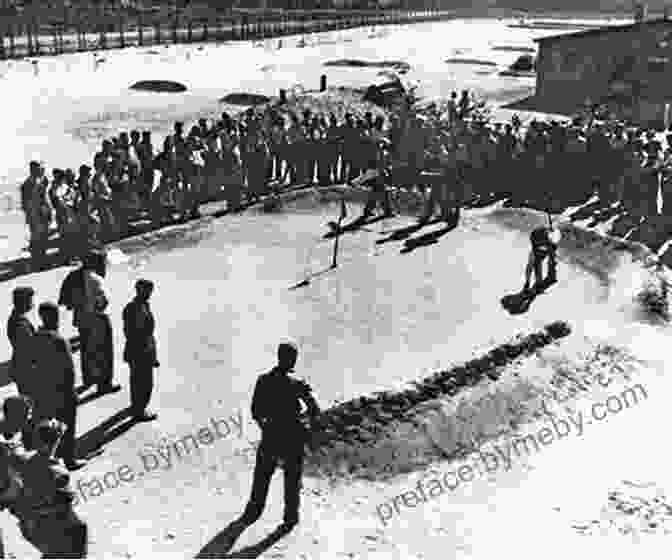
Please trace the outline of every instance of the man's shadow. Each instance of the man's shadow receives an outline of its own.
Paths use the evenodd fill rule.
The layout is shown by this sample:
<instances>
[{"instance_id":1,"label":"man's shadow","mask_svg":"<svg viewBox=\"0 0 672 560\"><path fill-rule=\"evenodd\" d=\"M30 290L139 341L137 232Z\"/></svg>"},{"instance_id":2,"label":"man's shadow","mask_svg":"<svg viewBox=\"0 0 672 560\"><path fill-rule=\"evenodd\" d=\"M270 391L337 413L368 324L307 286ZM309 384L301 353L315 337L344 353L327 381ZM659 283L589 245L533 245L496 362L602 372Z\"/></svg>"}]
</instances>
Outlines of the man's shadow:
<instances>
[{"instance_id":1,"label":"man's shadow","mask_svg":"<svg viewBox=\"0 0 672 560\"><path fill-rule=\"evenodd\" d=\"M371 218L361 216L348 223L341 226L340 230L333 226L330 231L323 235L323 239L334 239L337 235L345 233L353 233L363 228L367 225L370 225L385 219L385 216L378 216Z\"/></svg>"},{"instance_id":2,"label":"man's shadow","mask_svg":"<svg viewBox=\"0 0 672 560\"><path fill-rule=\"evenodd\" d=\"M231 523L212 539L209 543L205 545L197 555L196 558L227 558L231 559L250 558L257 558L282 538L288 534L291 530L280 525L260 541L257 543L240 549L234 552L230 552L239 537L249 525L248 523L239 518Z\"/></svg>"},{"instance_id":3,"label":"man's shadow","mask_svg":"<svg viewBox=\"0 0 672 560\"><path fill-rule=\"evenodd\" d=\"M113 415L94 428L82 435L77 440L78 457L87 458L100 454L104 445L119 437L136 425L137 421L133 419L129 409L124 409Z\"/></svg>"},{"instance_id":4,"label":"man's shadow","mask_svg":"<svg viewBox=\"0 0 672 560\"><path fill-rule=\"evenodd\" d=\"M457 223L451 223L438 230L426 233L420 236L406 240L404 246L401 250L401 254L407 254L420 247L432 245L438 243L439 239L457 227Z\"/></svg>"},{"instance_id":5,"label":"man's shadow","mask_svg":"<svg viewBox=\"0 0 672 560\"><path fill-rule=\"evenodd\" d=\"M401 241L406 239L426 226L435 224L440 222L441 218L437 218L427 221L420 221L409 226L405 226L392 231L390 235L382 239L376 240L376 244L380 245L391 242L397 241Z\"/></svg>"},{"instance_id":6,"label":"man's shadow","mask_svg":"<svg viewBox=\"0 0 672 560\"><path fill-rule=\"evenodd\" d=\"M539 286L530 290L523 290L517 293L507 295L501 298L502 307L512 315L517 315L522 314L528 311L532 303L538 296L544 294L549 287L555 283L547 280Z\"/></svg>"}]
</instances>

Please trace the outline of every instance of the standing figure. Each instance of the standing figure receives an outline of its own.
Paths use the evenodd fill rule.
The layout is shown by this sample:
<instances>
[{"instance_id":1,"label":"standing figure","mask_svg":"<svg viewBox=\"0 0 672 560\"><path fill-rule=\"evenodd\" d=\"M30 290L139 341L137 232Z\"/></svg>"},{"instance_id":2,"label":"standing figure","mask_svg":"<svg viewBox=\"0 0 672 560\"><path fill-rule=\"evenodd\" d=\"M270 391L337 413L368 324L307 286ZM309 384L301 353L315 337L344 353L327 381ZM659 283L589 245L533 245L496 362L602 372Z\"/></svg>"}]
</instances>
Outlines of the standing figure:
<instances>
[{"instance_id":1,"label":"standing figure","mask_svg":"<svg viewBox=\"0 0 672 560\"><path fill-rule=\"evenodd\" d=\"M29 166L29 176L21 186L21 205L26 217L26 221L30 231L30 239L29 246L33 265L39 270L44 264L49 234L49 228L52 217L52 210L48 195L48 183L43 165L33 160Z\"/></svg>"},{"instance_id":2,"label":"standing figure","mask_svg":"<svg viewBox=\"0 0 672 560\"><path fill-rule=\"evenodd\" d=\"M100 219L97 214L96 209L96 202L93 196L91 184L91 168L87 165L82 165L79 169L79 175L77 179L77 186L79 202L77 209L77 218L79 226L79 232L78 255L83 257L91 249L100 245Z\"/></svg>"},{"instance_id":3,"label":"standing figure","mask_svg":"<svg viewBox=\"0 0 672 560\"><path fill-rule=\"evenodd\" d=\"M59 233L59 241L61 253L68 262L77 256L77 246L78 226L76 210L78 202L77 193L76 189L67 182L64 171L60 169L53 169L53 181L49 192L51 204L55 211L57 224Z\"/></svg>"},{"instance_id":4,"label":"standing figure","mask_svg":"<svg viewBox=\"0 0 672 560\"><path fill-rule=\"evenodd\" d=\"M340 177L339 172L339 161L341 157L343 141L341 131L336 116L332 113L329 119L329 126L326 133L326 141L325 152L327 171L324 173L328 173L330 182L338 182Z\"/></svg>"},{"instance_id":5,"label":"standing figure","mask_svg":"<svg viewBox=\"0 0 672 560\"><path fill-rule=\"evenodd\" d=\"M251 408L252 416L262 430L262 437L257 452L252 491L241 520L248 524L254 523L263 513L268 493L271 478L280 460L283 462L284 476L285 503L283 529L289 531L299 522L300 493L304 454L309 435L300 418L301 404L305 405L312 421L321 412L312 394L312 389L307 383L287 376L294 370L299 351L294 344L283 343L278 346L278 364L268 373L261 375L257 381L254 391Z\"/></svg>"},{"instance_id":6,"label":"standing figure","mask_svg":"<svg viewBox=\"0 0 672 560\"><path fill-rule=\"evenodd\" d=\"M152 194L152 217L153 223L157 226L163 224L170 216L176 205L176 194L178 182L179 169L179 165L172 137L168 136L164 139L163 150L155 159L155 165L160 171L161 175L158 188Z\"/></svg>"},{"instance_id":7,"label":"standing figure","mask_svg":"<svg viewBox=\"0 0 672 560\"><path fill-rule=\"evenodd\" d=\"M100 157L94 158L94 174L91 181L91 191L93 204L98 218L101 230L101 238L105 240L113 240L120 232L119 223L115 212L116 208L116 197L115 197L107 175L105 161ZM115 159L112 165L111 176L111 181L116 191L117 179L116 171L118 168L119 160Z\"/></svg>"},{"instance_id":8,"label":"standing figure","mask_svg":"<svg viewBox=\"0 0 672 560\"><path fill-rule=\"evenodd\" d=\"M83 467L87 463L75 460L75 444L77 399L75 391L75 368L69 344L59 333L59 312L56 303L46 302L39 305L38 310L42 323L35 337L36 369L40 379L34 395L36 423L44 419L55 418L65 423L67 428L58 450L58 456L63 459L68 469L75 470Z\"/></svg>"},{"instance_id":9,"label":"standing figure","mask_svg":"<svg viewBox=\"0 0 672 560\"><path fill-rule=\"evenodd\" d=\"M139 191L141 201L146 209L150 208L151 195L154 188L154 178L155 174L154 159L154 151L150 131L143 131L141 137L141 143L136 147L141 164L141 187Z\"/></svg>"},{"instance_id":10,"label":"standing figure","mask_svg":"<svg viewBox=\"0 0 672 560\"><path fill-rule=\"evenodd\" d=\"M530 234L531 250L525 272L525 281L523 291L530 292L530 282L533 271L535 279L534 291L542 290L549 286L557 281L557 265L556 254L558 245L560 241L560 232L556 228L542 226L534 229ZM548 273L546 279L543 278L542 266L545 259L548 259Z\"/></svg>"},{"instance_id":11,"label":"standing figure","mask_svg":"<svg viewBox=\"0 0 672 560\"><path fill-rule=\"evenodd\" d=\"M6 331L12 348L12 354L10 362L10 376L16 385L20 394L31 397L34 391L35 377L35 357L34 338L36 333L35 329L27 315L33 308L34 289L27 287L18 287L13 290L13 308L7 323Z\"/></svg>"},{"instance_id":12,"label":"standing figure","mask_svg":"<svg viewBox=\"0 0 672 560\"><path fill-rule=\"evenodd\" d=\"M154 287L153 282L141 278L135 283L136 296L124 309L122 314L126 341L124 349L124 359L129 365L130 370L131 414L136 421L150 421L156 419L157 415L147 411L154 383L153 376L153 369L160 366L157 360L156 340L154 336L155 322L149 303Z\"/></svg>"}]
</instances>

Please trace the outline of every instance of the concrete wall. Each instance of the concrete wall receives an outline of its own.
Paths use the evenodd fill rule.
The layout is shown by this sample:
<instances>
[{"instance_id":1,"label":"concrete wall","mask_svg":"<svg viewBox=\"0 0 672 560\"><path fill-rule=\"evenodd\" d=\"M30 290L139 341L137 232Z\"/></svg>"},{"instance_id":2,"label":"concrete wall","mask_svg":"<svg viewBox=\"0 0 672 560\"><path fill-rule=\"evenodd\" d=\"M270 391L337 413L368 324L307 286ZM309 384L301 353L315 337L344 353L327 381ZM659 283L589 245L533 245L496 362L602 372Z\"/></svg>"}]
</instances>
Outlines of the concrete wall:
<instances>
[{"instance_id":1,"label":"concrete wall","mask_svg":"<svg viewBox=\"0 0 672 560\"><path fill-rule=\"evenodd\" d=\"M563 106L583 103L587 97L595 102L608 94L615 72L627 66L629 56L632 70L624 73L625 83L641 83L641 97L672 98L672 20L661 24L647 25L625 31L604 33L540 43L540 48L537 66L537 96L548 111L553 105Z\"/></svg>"}]
</instances>

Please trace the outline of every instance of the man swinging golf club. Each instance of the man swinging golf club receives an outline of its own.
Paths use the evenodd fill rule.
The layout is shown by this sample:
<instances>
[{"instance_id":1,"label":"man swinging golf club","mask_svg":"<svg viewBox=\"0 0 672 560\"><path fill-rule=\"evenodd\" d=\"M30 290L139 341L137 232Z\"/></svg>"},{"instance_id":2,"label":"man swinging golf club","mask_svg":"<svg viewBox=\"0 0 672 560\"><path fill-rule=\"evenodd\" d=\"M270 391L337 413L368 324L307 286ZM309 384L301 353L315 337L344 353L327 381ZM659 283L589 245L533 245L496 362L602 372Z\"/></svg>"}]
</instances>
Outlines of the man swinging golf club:
<instances>
[{"instance_id":1,"label":"man swinging golf club","mask_svg":"<svg viewBox=\"0 0 672 560\"><path fill-rule=\"evenodd\" d=\"M523 292L528 293L532 291L539 292L557 282L557 268L556 251L561 238L560 230L555 228L552 223L549 214L549 225L535 228L530 234L531 248L528 261L525 272L525 281ZM548 259L548 271L546 279L544 281L542 266L545 259ZM533 271L535 278L535 284L532 290L530 290L530 282Z\"/></svg>"}]
</instances>

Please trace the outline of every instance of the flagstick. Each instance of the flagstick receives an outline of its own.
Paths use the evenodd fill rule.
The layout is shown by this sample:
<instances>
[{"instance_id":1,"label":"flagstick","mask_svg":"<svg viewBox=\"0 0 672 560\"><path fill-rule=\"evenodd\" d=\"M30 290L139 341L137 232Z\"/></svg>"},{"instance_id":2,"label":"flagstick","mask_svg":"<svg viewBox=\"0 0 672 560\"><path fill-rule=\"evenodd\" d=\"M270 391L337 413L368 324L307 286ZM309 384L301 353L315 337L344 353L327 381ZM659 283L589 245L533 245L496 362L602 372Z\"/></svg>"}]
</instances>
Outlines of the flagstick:
<instances>
[{"instance_id":1,"label":"flagstick","mask_svg":"<svg viewBox=\"0 0 672 560\"><path fill-rule=\"evenodd\" d=\"M337 230L335 239L333 256L332 260L331 269L335 269L337 266L337 258L339 242L340 237L341 233L341 228L342 220L346 217L347 211L345 204L345 196L343 193L341 200L341 209L338 220L337 225Z\"/></svg>"},{"instance_id":2,"label":"flagstick","mask_svg":"<svg viewBox=\"0 0 672 560\"><path fill-rule=\"evenodd\" d=\"M338 224L338 228L337 233L335 238L334 249L331 267L333 269L337 267L337 258L339 243L341 232L341 228L342 218L339 217Z\"/></svg>"}]
</instances>

